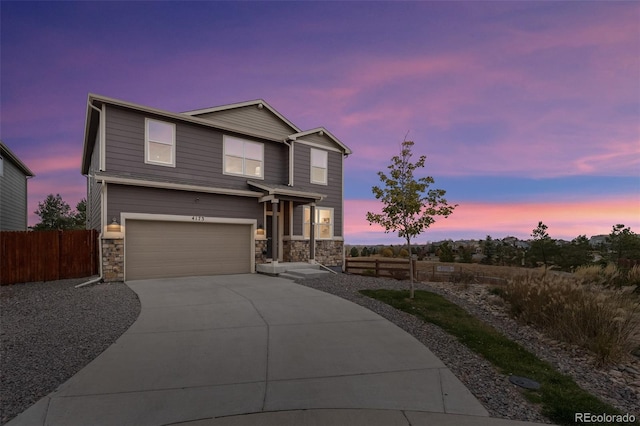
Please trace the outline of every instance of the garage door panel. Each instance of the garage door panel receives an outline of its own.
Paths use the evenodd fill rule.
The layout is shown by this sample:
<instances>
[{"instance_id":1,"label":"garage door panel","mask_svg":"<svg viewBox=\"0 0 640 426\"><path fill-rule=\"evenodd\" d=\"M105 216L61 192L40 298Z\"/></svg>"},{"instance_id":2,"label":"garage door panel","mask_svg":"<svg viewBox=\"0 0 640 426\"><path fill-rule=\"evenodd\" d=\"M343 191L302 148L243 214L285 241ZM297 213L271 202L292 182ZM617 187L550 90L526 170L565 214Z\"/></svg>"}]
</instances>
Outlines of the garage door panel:
<instances>
[{"instance_id":1,"label":"garage door panel","mask_svg":"<svg viewBox=\"0 0 640 426\"><path fill-rule=\"evenodd\" d=\"M242 273L251 272L251 229L250 225L210 223L171 222L154 221L128 220L126 224L125 249L126 280L153 278Z\"/></svg>"}]
</instances>

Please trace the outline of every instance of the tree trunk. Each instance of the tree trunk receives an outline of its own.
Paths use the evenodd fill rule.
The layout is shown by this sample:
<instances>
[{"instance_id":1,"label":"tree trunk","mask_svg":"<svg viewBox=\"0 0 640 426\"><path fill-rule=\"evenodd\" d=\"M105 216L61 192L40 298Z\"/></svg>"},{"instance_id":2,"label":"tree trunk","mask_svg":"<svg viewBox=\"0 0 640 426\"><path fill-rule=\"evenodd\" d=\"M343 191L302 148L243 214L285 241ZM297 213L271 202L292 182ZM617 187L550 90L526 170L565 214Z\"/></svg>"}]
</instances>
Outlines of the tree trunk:
<instances>
[{"instance_id":1,"label":"tree trunk","mask_svg":"<svg viewBox=\"0 0 640 426\"><path fill-rule=\"evenodd\" d=\"M409 238L408 237L407 242L409 254L409 261L410 283L410 299L414 299L414 275L412 257L411 242Z\"/></svg>"}]
</instances>

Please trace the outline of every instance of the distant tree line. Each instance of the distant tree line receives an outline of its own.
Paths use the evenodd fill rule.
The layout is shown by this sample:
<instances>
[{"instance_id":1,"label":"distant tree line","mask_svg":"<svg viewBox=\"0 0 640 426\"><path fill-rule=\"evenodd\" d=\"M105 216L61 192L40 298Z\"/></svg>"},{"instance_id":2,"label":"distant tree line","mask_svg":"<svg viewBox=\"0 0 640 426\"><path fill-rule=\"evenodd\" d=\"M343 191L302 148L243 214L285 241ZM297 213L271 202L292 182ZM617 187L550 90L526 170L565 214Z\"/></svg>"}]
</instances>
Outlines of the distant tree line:
<instances>
[{"instance_id":1,"label":"distant tree line","mask_svg":"<svg viewBox=\"0 0 640 426\"><path fill-rule=\"evenodd\" d=\"M604 241L594 246L585 235L577 236L571 242L554 239L547 232L548 227L541 221L531 234L532 239L526 242L514 238L494 239L488 235L485 239L480 241L477 249L450 241L446 241L424 245L413 245L410 251L420 260L432 258L444 262L454 262L469 263L473 261L489 265L534 267L545 266L569 272L583 265L614 263L623 270L640 263L640 235L634 233L631 228L621 224L613 226L611 232ZM406 246L392 246L374 246L352 247L346 253L352 257L379 255L383 257L408 257L409 252Z\"/></svg>"}]
</instances>

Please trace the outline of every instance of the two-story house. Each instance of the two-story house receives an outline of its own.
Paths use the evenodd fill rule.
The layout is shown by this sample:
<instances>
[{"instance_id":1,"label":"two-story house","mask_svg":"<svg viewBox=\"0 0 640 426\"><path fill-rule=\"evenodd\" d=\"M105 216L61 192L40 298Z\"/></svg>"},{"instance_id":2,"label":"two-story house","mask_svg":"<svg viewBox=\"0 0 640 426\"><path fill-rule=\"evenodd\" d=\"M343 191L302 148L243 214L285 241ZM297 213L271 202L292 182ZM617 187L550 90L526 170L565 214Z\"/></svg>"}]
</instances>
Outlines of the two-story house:
<instances>
[{"instance_id":1,"label":"two-story house","mask_svg":"<svg viewBox=\"0 0 640 426\"><path fill-rule=\"evenodd\" d=\"M256 264L309 261L339 268L343 262L343 162L351 150L323 127L303 131L264 101L258 100L180 113L176 113L91 94L88 99L81 172L87 176L87 219L90 227L101 231L102 275L105 281L255 272Z\"/></svg>"},{"instance_id":2,"label":"two-story house","mask_svg":"<svg viewBox=\"0 0 640 426\"><path fill-rule=\"evenodd\" d=\"M0 231L26 231L28 214L27 209L27 180L35 176L31 170L0 140Z\"/></svg>"}]
</instances>

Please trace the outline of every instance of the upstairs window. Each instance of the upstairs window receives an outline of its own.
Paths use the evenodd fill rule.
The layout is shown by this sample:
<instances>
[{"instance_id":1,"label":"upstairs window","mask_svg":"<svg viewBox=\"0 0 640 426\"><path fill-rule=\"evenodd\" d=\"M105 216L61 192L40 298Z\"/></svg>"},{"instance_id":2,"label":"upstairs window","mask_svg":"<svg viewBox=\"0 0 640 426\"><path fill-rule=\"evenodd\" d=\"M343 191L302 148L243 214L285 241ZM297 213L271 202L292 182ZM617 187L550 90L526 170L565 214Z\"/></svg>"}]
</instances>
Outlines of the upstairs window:
<instances>
[{"instance_id":1,"label":"upstairs window","mask_svg":"<svg viewBox=\"0 0 640 426\"><path fill-rule=\"evenodd\" d=\"M311 170L310 168L311 183L327 185L327 151L320 150L311 148Z\"/></svg>"},{"instance_id":2,"label":"upstairs window","mask_svg":"<svg viewBox=\"0 0 640 426\"><path fill-rule=\"evenodd\" d=\"M264 155L263 144L228 136L224 136L224 174L238 175L256 178L263 178L264 174Z\"/></svg>"},{"instance_id":3,"label":"upstairs window","mask_svg":"<svg viewBox=\"0 0 640 426\"><path fill-rule=\"evenodd\" d=\"M315 207L314 234L315 239L333 239L334 208L332 208ZM306 206L304 208L304 223L303 232L305 238L310 238L311 216L311 211L310 207Z\"/></svg>"},{"instance_id":4,"label":"upstairs window","mask_svg":"<svg viewBox=\"0 0 640 426\"><path fill-rule=\"evenodd\" d=\"M145 163L175 167L175 124L150 119L146 119L145 128Z\"/></svg>"}]
</instances>

